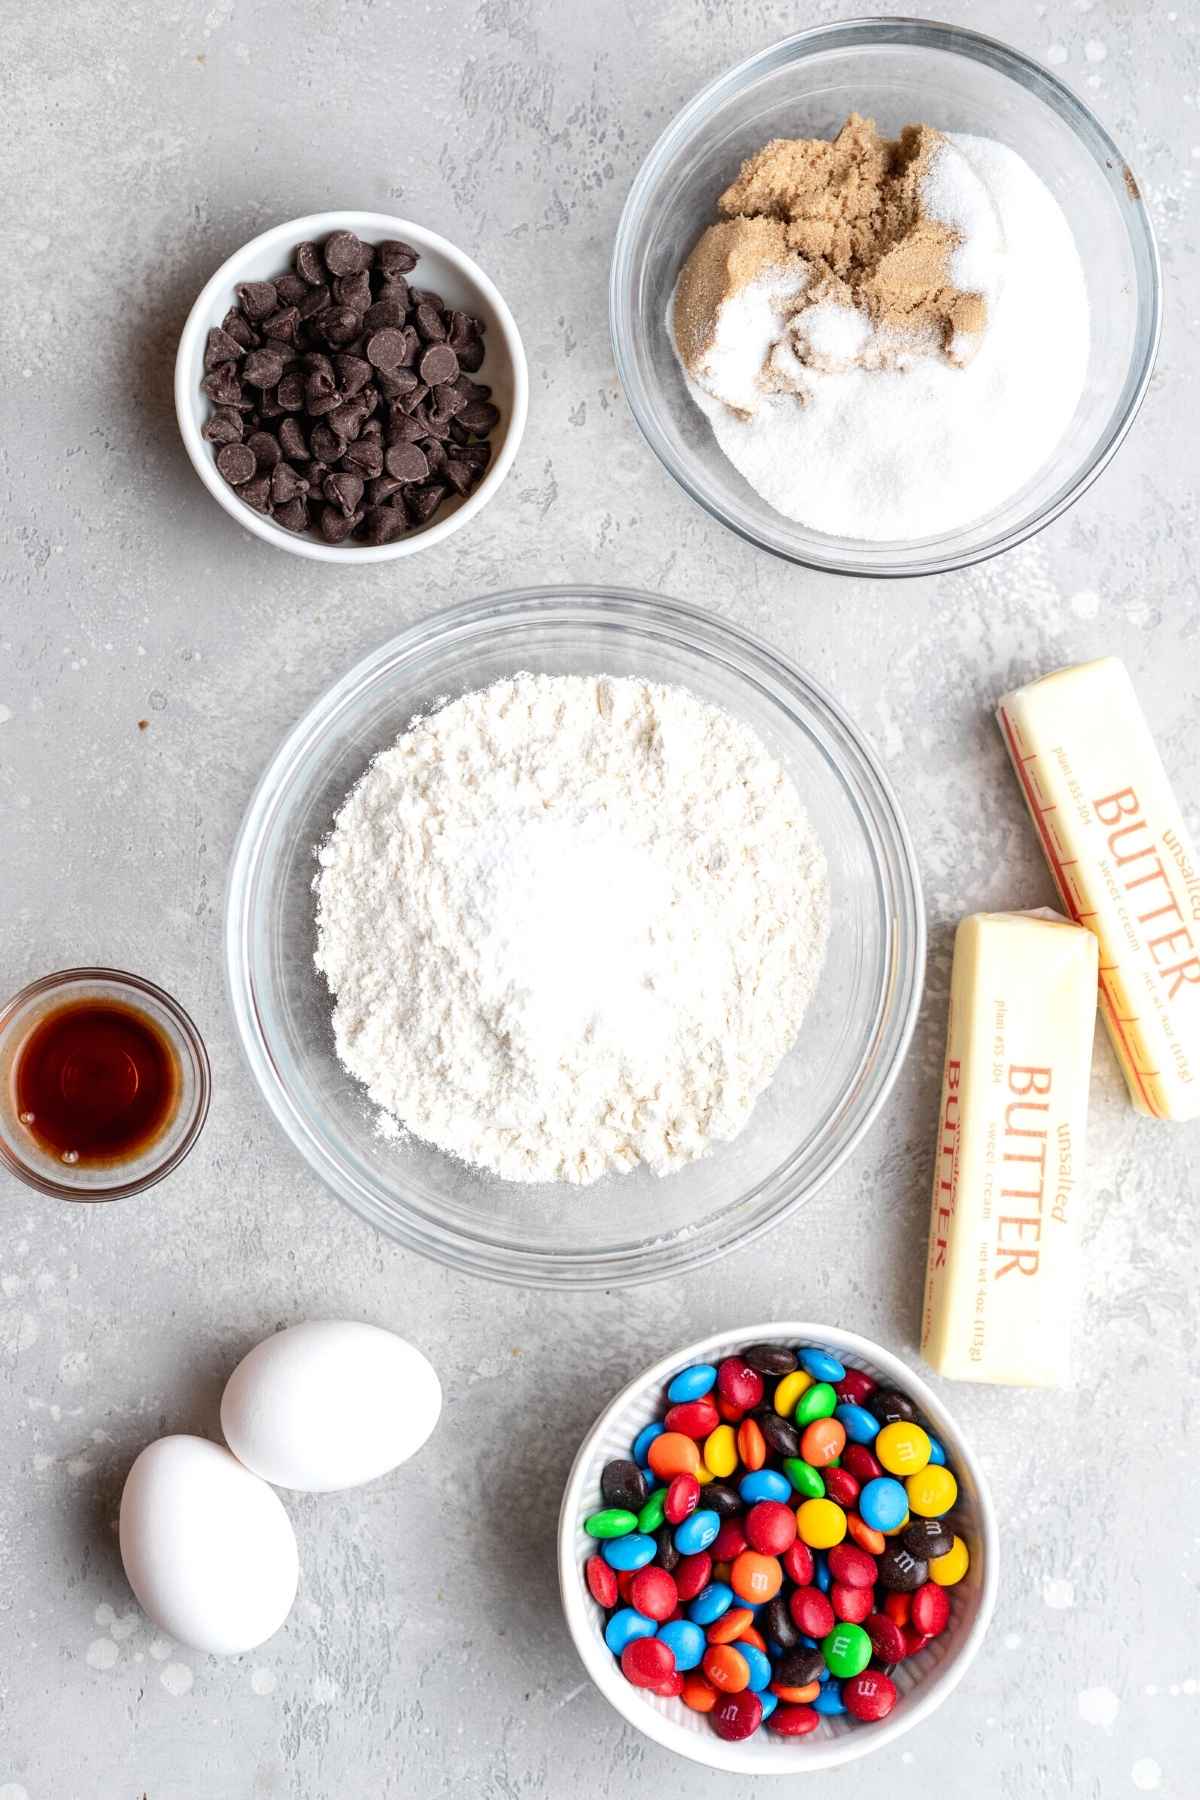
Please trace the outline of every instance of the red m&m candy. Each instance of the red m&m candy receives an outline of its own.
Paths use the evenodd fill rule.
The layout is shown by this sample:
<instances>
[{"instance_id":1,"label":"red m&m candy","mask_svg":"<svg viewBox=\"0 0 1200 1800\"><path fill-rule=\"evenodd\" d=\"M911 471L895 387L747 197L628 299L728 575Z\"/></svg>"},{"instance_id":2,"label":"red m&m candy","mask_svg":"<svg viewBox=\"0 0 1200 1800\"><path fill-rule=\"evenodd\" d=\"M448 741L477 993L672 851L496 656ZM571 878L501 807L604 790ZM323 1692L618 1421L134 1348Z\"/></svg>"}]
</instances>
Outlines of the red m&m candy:
<instances>
[{"instance_id":1,"label":"red m&m candy","mask_svg":"<svg viewBox=\"0 0 1200 1800\"><path fill-rule=\"evenodd\" d=\"M844 1682L841 1690L843 1702L851 1716L863 1721L878 1721L886 1717L894 1707L898 1696L896 1686L887 1675L878 1670L866 1670Z\"/></svg>"}]
</instances>

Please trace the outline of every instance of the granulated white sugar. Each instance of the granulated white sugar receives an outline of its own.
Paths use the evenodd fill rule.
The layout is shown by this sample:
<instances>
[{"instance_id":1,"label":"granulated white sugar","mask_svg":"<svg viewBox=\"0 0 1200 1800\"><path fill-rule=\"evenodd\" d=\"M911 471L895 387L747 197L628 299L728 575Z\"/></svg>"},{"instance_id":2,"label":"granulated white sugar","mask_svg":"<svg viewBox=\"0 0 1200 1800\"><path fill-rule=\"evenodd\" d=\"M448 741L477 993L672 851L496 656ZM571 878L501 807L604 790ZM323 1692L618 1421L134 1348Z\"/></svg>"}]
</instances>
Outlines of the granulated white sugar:
<instances>
[{"instance_id":1,"label":"granulated white sugar","mask_svg":"<svg viewBox=\"0 0 1200 1800\"><path fill-rule=\"evenodd\" d=\"M976 522L1020 491L1052 457L1070 424L1084 385L1088 361L1089 313L1085 277L1068 221L1052 194L1017 153L992 139L955 134L932 162L921 193L925 210L961 235L950 264L954 283L987 298L986 330L954 339L945 355L890 353L884 333L863 331L869 322L850 308L839 325L824 318L825 304L798 312L764 276L721 306L719 350L697 380L685 371L690 394L708 418L723 453L777 512L820 532L879 542L941 535ZM756 381L747 377L747 363L757 357L773 325ZM726 392L721 377L736 361L738 382Z\"/></svg>"}]
</instances>

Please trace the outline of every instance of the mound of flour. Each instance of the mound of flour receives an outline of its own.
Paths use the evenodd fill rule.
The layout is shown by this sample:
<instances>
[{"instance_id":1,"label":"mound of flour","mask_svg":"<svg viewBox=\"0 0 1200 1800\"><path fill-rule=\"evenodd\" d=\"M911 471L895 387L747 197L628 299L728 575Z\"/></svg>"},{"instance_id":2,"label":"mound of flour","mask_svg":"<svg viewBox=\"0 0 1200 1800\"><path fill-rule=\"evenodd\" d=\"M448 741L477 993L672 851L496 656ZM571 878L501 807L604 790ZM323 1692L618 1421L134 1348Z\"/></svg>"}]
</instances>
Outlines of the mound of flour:
<instances>
[{"instance_id":1,"label":"mound of flour","mask_svg":"<svg viewBox=\"0 0 1200 1800\"><path fill-rule=\"evenodd\" d=\"M684 689L627 679L519 674L417 719L349 793L319 854L316 961L334 997L333 1024L339 1060L365 1086L387 1132L407 1131L510 1180L586 1182L642 1164L666 1174L737 1134L797 1034L820 971L828 929L827 867L794 785L753 731Z\"/></svg>"}]
</instances>

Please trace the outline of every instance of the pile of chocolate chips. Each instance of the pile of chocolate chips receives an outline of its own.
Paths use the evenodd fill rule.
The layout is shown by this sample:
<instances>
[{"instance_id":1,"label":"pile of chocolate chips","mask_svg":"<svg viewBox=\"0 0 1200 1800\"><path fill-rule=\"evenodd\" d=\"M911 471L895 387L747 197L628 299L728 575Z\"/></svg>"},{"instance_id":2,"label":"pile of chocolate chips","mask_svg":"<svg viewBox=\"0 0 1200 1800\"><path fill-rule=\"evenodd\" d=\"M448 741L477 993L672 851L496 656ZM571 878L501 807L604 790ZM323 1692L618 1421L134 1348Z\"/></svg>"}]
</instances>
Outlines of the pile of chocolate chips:
<instances>
[{"instance_id":1,"label":"pile of chocolate chips","mask_svg":"<svg viewBox=\"0 0 1200 1800\"><path fill-rule=\"evenodd\" d=\"M469 379L484 362L483 321L446 306L438 294L408 286L418 253L395 239L371 245L344 231L296 247L293 270L271 281L247 282L236 289L237 303L207 336L202 388L215 407L202 432L215 447L219 472L247 504L294 533L314 529L327 542L338 545L352 536L369 545L381 545L429 522L450 494L468 494L482 478L492 455L487 439L501 417L486 386Z\"/></svg>"}]
</instances>

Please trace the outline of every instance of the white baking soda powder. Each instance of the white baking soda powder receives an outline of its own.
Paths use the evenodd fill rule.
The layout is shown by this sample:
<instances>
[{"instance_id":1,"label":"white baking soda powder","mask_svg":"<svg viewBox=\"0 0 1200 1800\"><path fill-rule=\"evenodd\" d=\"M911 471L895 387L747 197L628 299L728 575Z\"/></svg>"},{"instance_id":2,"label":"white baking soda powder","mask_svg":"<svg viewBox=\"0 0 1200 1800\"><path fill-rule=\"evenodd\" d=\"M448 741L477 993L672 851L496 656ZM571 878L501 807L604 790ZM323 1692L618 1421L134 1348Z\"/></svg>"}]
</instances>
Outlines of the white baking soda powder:
<instances>
[{"instance_id":1,"label":"white baking soda powder","mask_svg":"<svg viewBox=\"0 0 1200 1800\"><path fill-rule=\"evenodd\" d=\"M586 1182L642 1164L666 1174L737 1134L797 1035L821 968L828 926L827 868L794 784L751 729L684 689L628 679L520 674L423 716L376 760L347 798L319 855L316 960L335 998L333 1022L338 1057L382 1112L385 1131L405 1130L510 1180Z\"/></svg>"}]
</instances>

